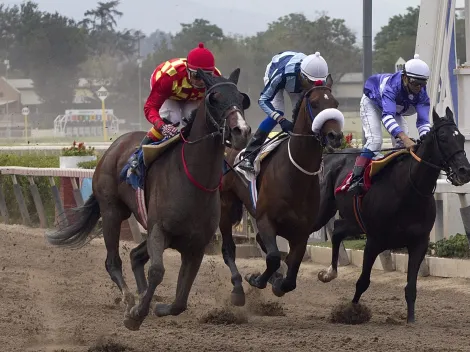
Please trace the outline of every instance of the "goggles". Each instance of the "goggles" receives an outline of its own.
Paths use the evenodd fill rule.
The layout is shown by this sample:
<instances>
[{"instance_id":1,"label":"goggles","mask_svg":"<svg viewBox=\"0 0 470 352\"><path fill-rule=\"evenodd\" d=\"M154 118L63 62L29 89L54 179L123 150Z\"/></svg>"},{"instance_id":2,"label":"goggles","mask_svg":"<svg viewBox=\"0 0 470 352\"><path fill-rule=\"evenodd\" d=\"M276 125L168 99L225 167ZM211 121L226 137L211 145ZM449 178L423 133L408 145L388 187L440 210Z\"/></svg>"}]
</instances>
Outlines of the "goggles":
<instances>
[{"instance_id":1,"label":"goggles","mask_svg":"<svg viewBox=\"0 0 470 352\"><path fill-rule=\"evenodd\" d=\"M199 80L203 78L198 74L197 70L193 70L188 68L188 74L190 79L192 79ZM210 76L214 75L213 74L213 71L211 71L203 70L204 73Z\"/></svg>"},{"instance_id":2,"label":"goggles","mask_svg":"<svg viewBox=\"0 0 470 352\"><path fill-rule=\"evenodd\" d=\"M301 73L302 78L309 84L313 86L322 86L326 85L326 80L320 79L316 80L312 80L308 78L305 74Z\"/></svg>"},{"instance_id":3,"label":"goggles","mask_svg":"<svg viewBox=\"0 0 470 352\"><path fill-rule=\"evenodd\" d=\"M423 87L427 85L427 79L422 79L410 77L408 79L410 85L414 87Z\"/></svg>"}]
</instances>

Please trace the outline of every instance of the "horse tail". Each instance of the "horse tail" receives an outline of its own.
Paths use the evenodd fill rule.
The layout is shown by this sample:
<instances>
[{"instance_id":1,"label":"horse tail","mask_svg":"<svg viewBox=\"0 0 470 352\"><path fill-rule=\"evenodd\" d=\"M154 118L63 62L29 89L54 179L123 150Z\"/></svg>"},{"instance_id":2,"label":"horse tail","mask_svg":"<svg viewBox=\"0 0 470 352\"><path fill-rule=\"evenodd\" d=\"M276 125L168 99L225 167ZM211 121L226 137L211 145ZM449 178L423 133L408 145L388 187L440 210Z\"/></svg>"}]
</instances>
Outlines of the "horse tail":
<instances>
[{"instance_id":1,"label":"horse tail","mask_svg":"<svg viewBox=\"0 0 470 352\"><path fill-rule=\"evenodd\" d=\"M230 218L232 226L234 226L238 225L241 221L243 214L243 204L241 200L236 197L233 197L233 199L230 211Z\"/></svg>"},{"instance_id":2,"label":"horse tail","mask_svg":"<svg viewBox=\"0 0 470 352\"><path fill-rule=\"evenodd\" d=\"M94 238L98 236L98 233L90 235L98 222L98 221L101 216L99 203L93 194L92 194L83 206L74 209L78 217L66 227L53 233L46 233L46 238L49 243L53 245L62 247L79 248L84 246Z\"/></svg>"}]
</instances>

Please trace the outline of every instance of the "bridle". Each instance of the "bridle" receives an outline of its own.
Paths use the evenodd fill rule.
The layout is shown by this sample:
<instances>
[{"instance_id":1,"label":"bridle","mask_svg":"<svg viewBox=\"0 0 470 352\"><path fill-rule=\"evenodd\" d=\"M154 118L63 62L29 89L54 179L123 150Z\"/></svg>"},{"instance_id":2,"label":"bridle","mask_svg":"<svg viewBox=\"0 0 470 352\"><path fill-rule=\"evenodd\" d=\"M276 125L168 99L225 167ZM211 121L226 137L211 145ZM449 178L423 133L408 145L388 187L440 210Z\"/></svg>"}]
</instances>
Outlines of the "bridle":
<instances>
[{"instance_id":1,"label":"bridle","mask_svg":"<svg viewBox=\"0 0 470 352\"><path fill-rule=\"evenodd\" d=\"M217 120L211 112L210 95L214 89L214 88L228 85L238 87L235 83L229 81L227 82L223 82L217 83L208 88L205 93L204 102L204 106L206 114L206 124L209 129L215 128L215 131L207 134L193 141L189 141L184 138L183 133L184 128L180 132L183 142L189 144L195 144L199 142L208 138L213 138L220 135L222 136L222 144L226 144L226 140L230 135L230 129L227 124L227 120L231 113L235 112L239 112L244 117L244 113L238 106L231 104L227 104L223 107L223 111L219 123Z\"/></svg>"},{"instance_id":2,"label":"bridle","mask_svg":"<svg viewBox=\"0 0 470 352\"><path fill-rule=\"evenodd\" d=\"M310 172L302 168L293 158L291 153L290 146L291 137L307 137L316 139L320 144L323 149L326 145L325 140L321 136L321 134L312 132L308 134L298 134L291 131L289 132L288 149L288 154L290 162L300 171L306 175L311 176L316 176L322 172L324 167L323 156L321 158L321 163L318 171ZM311 121L313 123L315 116L309 100L311 93L316 89L326 89L331 92L331 88L327 86L314 86L307 91L301 100L305 100L305 110ZM298 112L297 117L298 119Z\"/></svg>"},{"instance_id":3,"label":"bridle","mask_svg":"<svg viewBox=\"0 0 470 352\"><path fill-rule=\"evenodd\" d=\"M212 90L217 87L228 85L238 87L235 83L229 81L227 82L223 82L217 83L208 88L205 93L204 103L205 115L205 121L207 127L215 128L215 131L207 134L193 141L190 141L185 138L183 134L183 128L180 132L180 136L183 142L181 150L181 155L184 171L189 180L198 188L208 193L214 192L220 188L222 184L223 172L221 174L219 184L214 188L207 188L200 184L190 173L185 158L184 148L187 143L193 145L209 138L214 138L220 135L222 136L222 145L224 145L227 137L230 136L230 129L226 122L231 113L238 112L244 117L243 111L238 106L231 104L226 104L223 108L222 117L218 123L217 120L211 112L210 95ZM219 124L223 122L223 126Z\"/></svg>"},{"instance_id":4,"label":"bridle","mask_svg":"<svg viewBox=\"0 0 470 352\"><path fill-rule=\"evenodd\" d=\"M435 149L437 148L437 155L439 155L441 162L437 164L434 164L428 161L422 159L413 152L413 150L410 150L410 154L412 155L413 159L429 167L440 171L444 171L446 176L446 180L452 183L456 180L456 174L452 170L448 162L457 154L462 153L466 154L464 149L457 150L449 155L446 155L442 149L439 143L439 139L437 137L437 133L439 129L445 126L455 126L455 123L450 121L446 121L433 126L433 130L428 133L432 134L433 143L432 144ZM409 171L409 180L413 188L420 196L424 197L428 197L433 195L435 191L436 185L431 193L427 195L421 193L414 184L411 177L411 164L410 162ZM423 141L419 141L418 144L422 146Z\"/></svg>"}]
</instances>

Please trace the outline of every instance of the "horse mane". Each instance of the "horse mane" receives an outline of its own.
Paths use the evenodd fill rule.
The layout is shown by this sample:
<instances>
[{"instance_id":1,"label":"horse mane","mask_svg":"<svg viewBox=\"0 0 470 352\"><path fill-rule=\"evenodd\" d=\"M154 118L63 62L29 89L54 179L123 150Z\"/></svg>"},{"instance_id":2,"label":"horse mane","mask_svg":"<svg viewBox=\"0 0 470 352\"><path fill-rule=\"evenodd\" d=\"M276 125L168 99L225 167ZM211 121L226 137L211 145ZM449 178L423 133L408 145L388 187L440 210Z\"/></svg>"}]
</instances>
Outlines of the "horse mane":
<instances>
[{"instance_id":1,"label":"horse mane","mask_svg":"<svg viewBox=\"0 0 470 352\"><path fill-rule=\"evenodd\" d=\"M301 95L297 102L292 111L292 120L295 125L298 116L299 110L300 112L300 107L305 96L308 92L308 90L303 90L305 91L302 91Z\"/></svg>"}]
</instances>

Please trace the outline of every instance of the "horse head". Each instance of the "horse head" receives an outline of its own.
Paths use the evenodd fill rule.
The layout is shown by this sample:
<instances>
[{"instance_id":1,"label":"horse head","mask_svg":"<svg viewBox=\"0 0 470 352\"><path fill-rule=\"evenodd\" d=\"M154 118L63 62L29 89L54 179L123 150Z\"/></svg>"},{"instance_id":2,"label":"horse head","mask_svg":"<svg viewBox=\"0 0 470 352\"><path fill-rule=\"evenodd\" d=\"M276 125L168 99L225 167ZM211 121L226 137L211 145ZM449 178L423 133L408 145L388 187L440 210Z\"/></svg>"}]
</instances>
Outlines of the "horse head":
<instances>
[{"instance_id":1,"label":"horse head","mask_svg":"<svg viewBox=\"0 0 470 352\"><path fill-rule=\"evenodd\" d=\"M333 84L333 80L330 74L327 76L326 85L315 86L306 92L294 111L294 132L300 133L308 131L312 131L314 135L318 135L322 144L335 148L340 148L343 137L342 129L344 125L344 115L336 108L340 105L331 92L331 88Z\"/></svg>"},{"instance_id":2,"label":"horse head","mask_svg":"<svg viewBox=\"0 0 470 352\"><path fill-rule=\"evenodd\" d=\"M454 120L452 111L447 107L445 111L445 116L441 118L433 107L433 126L428 134L422 137L422 145L431 150L429 164L446 172L448 180L455 186L460 186L470 181L470 164L466 156L464 148L465 138L460 132Z\"/></svg>"},{"instance_id":3,"label":"horse head","mask_svg":"<svg viewBox=\"0 0 470 352\"><path fill-rule=\"evenodd\" d=\"M244 116L244 111L250 107L250 100L247 94L242 93L238 90L237 85L241 69L237 68L230 74L229 78L210 76L198 68L198 73L205 83L207 89L204 101L206 109L206 114L213 127L223 135L224 141L228 140L234 148L241 149L245 147L251 132L251 128L247 123Z\"/></svg>"}]
</instances>

